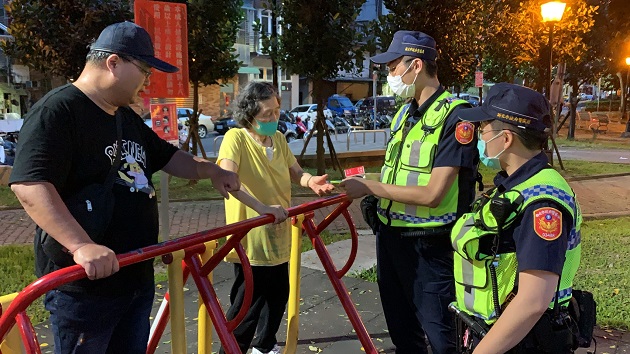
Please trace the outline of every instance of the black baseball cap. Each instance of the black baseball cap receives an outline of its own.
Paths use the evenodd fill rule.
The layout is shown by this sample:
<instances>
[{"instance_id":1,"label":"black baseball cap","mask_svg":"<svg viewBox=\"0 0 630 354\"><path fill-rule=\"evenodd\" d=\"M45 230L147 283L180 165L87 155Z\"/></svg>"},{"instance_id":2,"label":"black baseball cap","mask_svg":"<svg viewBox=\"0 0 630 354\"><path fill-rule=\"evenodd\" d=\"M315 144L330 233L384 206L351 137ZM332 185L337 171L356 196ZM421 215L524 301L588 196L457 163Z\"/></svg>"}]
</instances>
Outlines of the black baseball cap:
<instances>
[{"instance_id":1,"label":"black baseball cap","mask_svg":"<svg viewBox=\"0 0 630 354\"><path fill-rule=\"evenodd\" d=\"M550 113L550 105L546 98L538 92L526 87L518 85L506 83L498 83L491 87L486 98L481 106L473 108L461 110L458 113L460 119L466 121L477 122L497 120L512 124L520 128L529 129L541 132L545 132L548 127L544 122L549 121Z\"/></svg>"},{"instance_id":2,"label":"black baseball cap","mask_svg":"<svg viewBox=\"0 0 630 354\"><path fill-rule=\"evenodd\" d=\"M436 42L432 37L422 32L416 31L397 31L387 51L370 58L371 61L378 64L384 64L392 61L404 56L409 56L423 59L431 61L435 61L437 57Z\"/></svg>"},{"instance_id":3,"label":"black baseball cap","mask_svg":"<svg viewBox=\"0 0 630 354\"><path fill-rule=\"evenodd\" d=\"M90 47L91 50L96 50L129 56L141 61L158 70L169 73L179 72L178 68L155 57L153 45L149 33L143 28L131 22L126 21L107 26L101 33L96 41Z\"/></svg>"}]
</instances>

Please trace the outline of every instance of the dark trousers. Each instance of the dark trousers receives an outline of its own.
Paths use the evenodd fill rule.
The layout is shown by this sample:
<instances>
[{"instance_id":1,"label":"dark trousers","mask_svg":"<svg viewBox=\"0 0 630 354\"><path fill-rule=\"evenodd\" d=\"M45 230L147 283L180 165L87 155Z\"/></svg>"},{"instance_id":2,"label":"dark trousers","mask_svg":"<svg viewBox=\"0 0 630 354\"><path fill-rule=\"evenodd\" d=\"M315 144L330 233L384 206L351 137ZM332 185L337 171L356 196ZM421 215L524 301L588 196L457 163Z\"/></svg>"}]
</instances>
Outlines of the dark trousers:
<instances>
[{"instance_id":1,"label":"dark trousers","mask_svg":"<svg viewBox=\"0 0 630 354\"><path fill-rule=\"evenodd\" d=\"M47 293L44 300L45 307L51 313L50 320L54 337L54 354L86 354L105 353L142 354L146 353L150 324L149 319L154 297L154 288L150 287L130 294L112 298L52 290Z\"/></svg>"},{"instance_id":2,"label":"dark trousers","mask_svg":"<svg viewBox=\"0 0 630 354\"><path fill-rule=\"evenodd\" d=\"M416 354L427 353L425 333L434 354L450 354L455 352L455 340L456 334L453 314L447 310L448 304L454 300L453 253L448 235L417 237L402 236L391 228L381 227L377 235L377 277L383 309L391 338L398 354Z\"/></svg>"},{"instance_id":3,"label":"dark trousers","mask_svg":"<svg viewBox=\"0 0 630 354\"><path fill-rule=\"evenodd\" d=\"M250 345L264 353L271 351L277 342L276 334L282 321L289 295L289 286L288 263L284 263L276 266L252 266L254 286L251 306L244 319L233 332L242 353L246 353ZM236 317L243 303L245 292L245 282L242 264L234 263L235 280L231 289L230 296L231 305L226 314L226 318L230 320ZM220 353L226 353L222 347Z\"/></svg>"}]
</instances>

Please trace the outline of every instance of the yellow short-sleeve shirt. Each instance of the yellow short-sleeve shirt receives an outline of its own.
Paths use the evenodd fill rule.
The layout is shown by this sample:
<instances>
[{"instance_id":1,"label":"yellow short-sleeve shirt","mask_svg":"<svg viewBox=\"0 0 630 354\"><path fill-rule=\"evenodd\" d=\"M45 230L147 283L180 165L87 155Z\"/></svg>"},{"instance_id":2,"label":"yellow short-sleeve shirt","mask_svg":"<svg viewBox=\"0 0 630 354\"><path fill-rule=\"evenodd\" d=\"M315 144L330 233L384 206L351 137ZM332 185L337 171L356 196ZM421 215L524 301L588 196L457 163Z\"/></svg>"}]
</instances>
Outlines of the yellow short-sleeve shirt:
<instances>
[{"instance_id":1,"label":"yellow short-sleeve shirt","mask_svg":"<svg viewBox=\"0 0 630 354\"><path fill-rule=\"evenodd\" d=\"M285 208L290 207L291 199L291 183L289 169L297 160L289 148L284 136L278 131L272 136L273 146L273 157L269 161L267 149L256 142L244 128L230 130L226 133L220 148L217 160L218 165L222 159L232 160L238 167L238 175L243 186L251 195L261 202L267 205L281 205ZM252 265L275 265L287 262L290 256L291 237L290 220L276 225L270 224L252 229L242 240L242 244ZM258 216L257 212L246 206L235 198L231 197L225 201L226 225ZM240 262L235 251L231 251L226 257L226 261L233 262Z\"/></svg>"}]
</instances>

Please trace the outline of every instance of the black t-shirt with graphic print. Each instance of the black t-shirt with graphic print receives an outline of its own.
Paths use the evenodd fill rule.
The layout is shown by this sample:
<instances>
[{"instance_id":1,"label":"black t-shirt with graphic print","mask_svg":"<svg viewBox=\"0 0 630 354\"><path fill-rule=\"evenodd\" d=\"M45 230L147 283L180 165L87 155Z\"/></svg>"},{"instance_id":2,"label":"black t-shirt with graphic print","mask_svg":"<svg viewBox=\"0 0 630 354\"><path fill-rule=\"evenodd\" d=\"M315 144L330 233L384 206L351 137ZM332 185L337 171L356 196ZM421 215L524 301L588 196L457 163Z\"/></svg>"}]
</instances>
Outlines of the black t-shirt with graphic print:
<instances>
[{"instance_id":1,"label":"black t-shirt with graphic print","mask_svg":"<svg viewBox=\"0 0 630 354\"><path fill-rule=\"evenodd\" d=\"M69 84L53 90L40 100L25 117L20 136L10 183L25 182L51 182L62 198L67 198L86 186L95 183L104 183L115 157L117 136L116 119L101 109L82 92L73 85ZM157 243L159 228L157 202L151 179L152 174L162 169L178 149L161 139L129 107L120 107L116 113L122 117L122 133L121 161L113 188L115 204L112 220L102 243L118 254ZM85 279L63 286L61 290L91 293L108 296L129 293L153 283L153 270L151 260L123 268L117 273L108 278L92 281ZM36 273L39 277L57 268L45 255L40 244L41 229L37 227L35 238Z\"/></svg>"}]
</instances>

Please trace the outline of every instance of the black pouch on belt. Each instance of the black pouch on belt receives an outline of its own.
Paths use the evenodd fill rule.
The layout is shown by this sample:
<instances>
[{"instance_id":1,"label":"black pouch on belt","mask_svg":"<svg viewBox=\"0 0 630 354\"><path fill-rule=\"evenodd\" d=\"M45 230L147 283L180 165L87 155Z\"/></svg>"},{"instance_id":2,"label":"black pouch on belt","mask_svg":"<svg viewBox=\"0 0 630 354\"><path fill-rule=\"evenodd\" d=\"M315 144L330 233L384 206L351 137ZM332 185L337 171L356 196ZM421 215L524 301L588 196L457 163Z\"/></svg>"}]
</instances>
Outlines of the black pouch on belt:
<instances>
[{"instance_id":1,"label":"black pouch on belt","mask_svg":"<svg viewBox=\"0 0 630 354\"><path fill-rule=\"evenodd\" d=\"M377 207L379 200L372 195L368 195L361 201L360 206L363 218L365 222L369 225L375 235L377 231L380 221L377 214Z\"/></svg>"}]
</instances>

